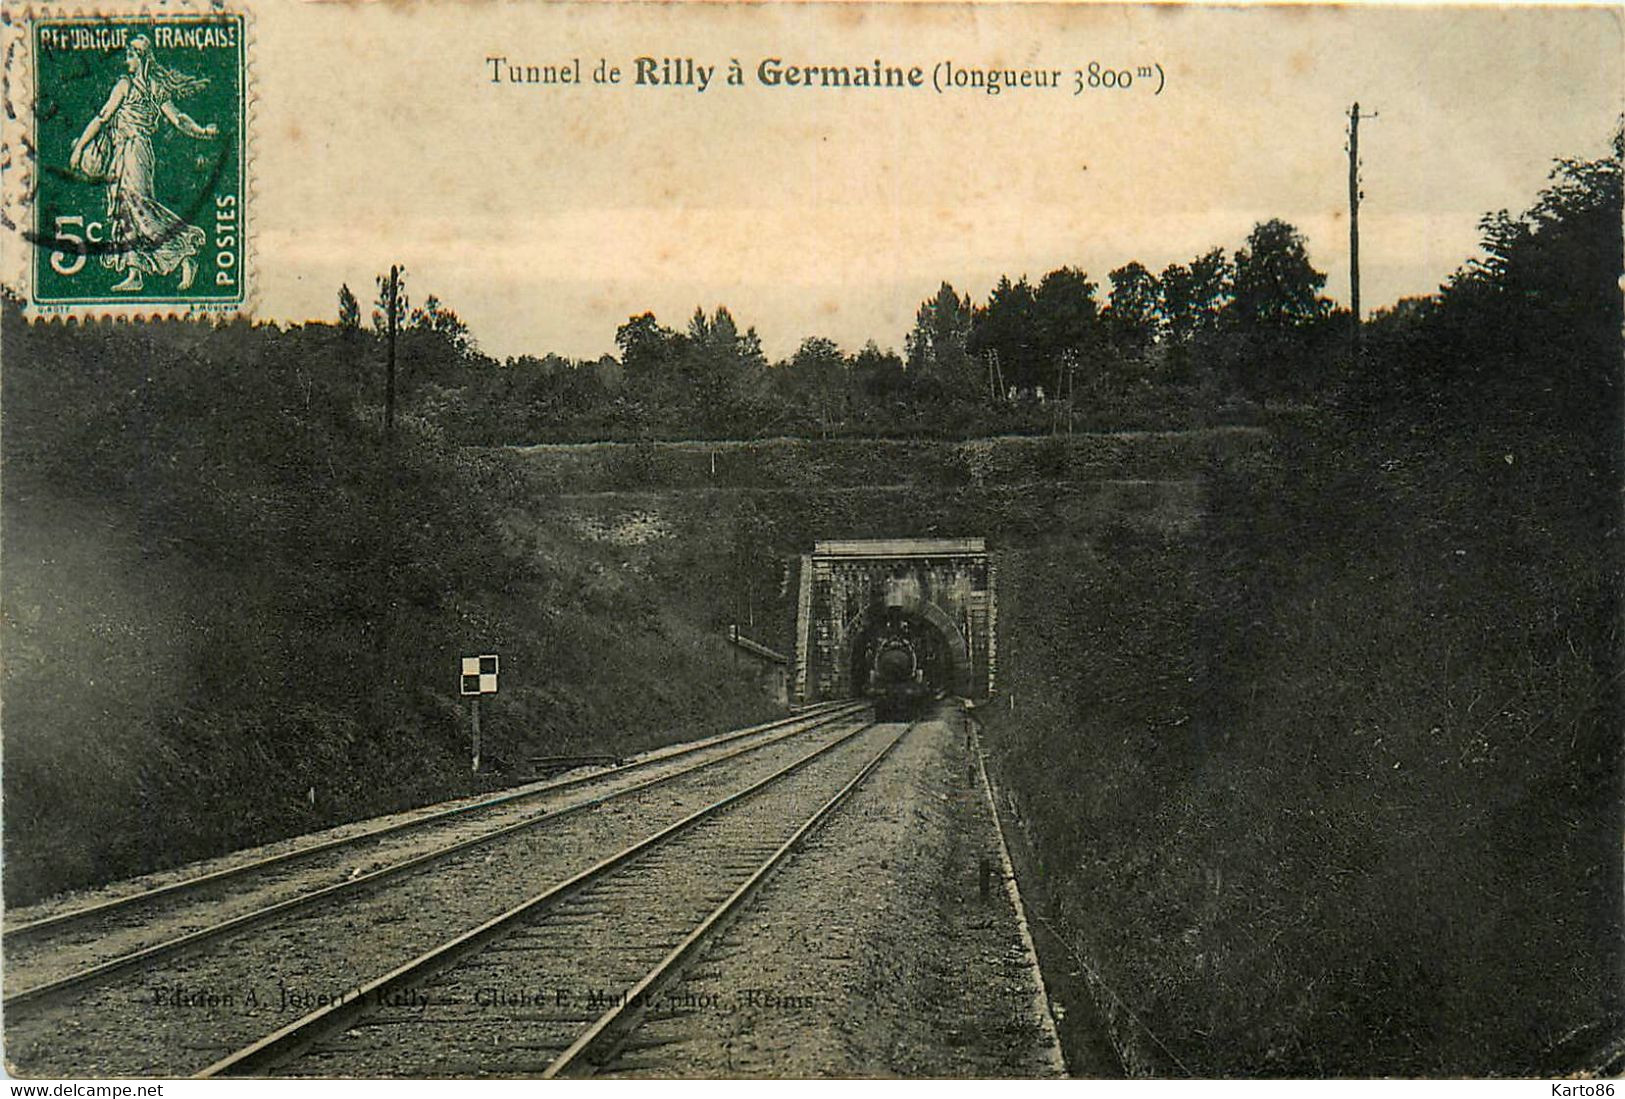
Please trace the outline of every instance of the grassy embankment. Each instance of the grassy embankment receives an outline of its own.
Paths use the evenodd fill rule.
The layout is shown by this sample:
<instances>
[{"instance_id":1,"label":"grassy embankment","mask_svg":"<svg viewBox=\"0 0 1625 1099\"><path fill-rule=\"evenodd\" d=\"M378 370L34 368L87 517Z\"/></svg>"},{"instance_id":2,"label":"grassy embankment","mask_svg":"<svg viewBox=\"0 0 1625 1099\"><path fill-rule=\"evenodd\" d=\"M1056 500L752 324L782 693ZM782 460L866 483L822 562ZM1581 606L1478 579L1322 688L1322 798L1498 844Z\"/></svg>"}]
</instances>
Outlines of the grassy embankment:
<instances>
[{"instance_id":1,"label":"grassy embankment","mask_svg":"<svg viewBox=\"0 0 1625 1099\"><path fill-rule=\"evenodd\" d=\"M9 307L5 322L3 579L5 894L12 904L315 828L463 793L502 780L468 775L466 705L456 696L456 657L491 650L503 656L502 690L483 710L488 755L518 766L528 754L625 751L770 715L772 705L736 667L726 645L627 561L631 548L615 533L536 521L551 508L499 461L443 446L431 424L404 418L392 447L383 446L368 357L331 328L291 331L182 325L23 326Z\"/></svg>"},{"instance_id":2,"label":"grassy embankment","mask_svg":"<svg viewBox=\"0 0 1625 1099\"><path fill-rule=\"evenodd\" d=\"M1119 1043L1138 1070L1165 1075L1546 1075L1595 1068L1617 1053L1621 1025L1619 640L1614 501L1605 474L1557 441L1484 428L1450 435L1324 427L1281 430L1266 460L1213 468L1199 537L1120 529L1087 546L1061 531L1011 550L1002 609L1009 695L989 719L1001 771L1023 814L1042 936L1077 1019L1103 999L1116 1017Z\"/></svg>"}]
</instances>

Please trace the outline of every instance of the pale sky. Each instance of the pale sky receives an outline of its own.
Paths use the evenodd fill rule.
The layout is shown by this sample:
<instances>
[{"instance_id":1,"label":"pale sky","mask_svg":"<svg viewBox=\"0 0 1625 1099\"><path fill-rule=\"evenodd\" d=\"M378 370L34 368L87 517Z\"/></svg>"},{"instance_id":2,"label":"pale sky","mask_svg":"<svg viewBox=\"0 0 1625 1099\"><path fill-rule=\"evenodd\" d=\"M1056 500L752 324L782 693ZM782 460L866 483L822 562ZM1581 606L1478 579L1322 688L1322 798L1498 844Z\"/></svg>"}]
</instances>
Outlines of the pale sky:
<instances>
[{"instance_id":1,"label":"pale sky","mask_svg":"<svg viewBox=\"0 0 1625 1099\"><path fill-rule=\"evenodd\" d=\"M680 328L697 305L725 304L779 358L813 334L855 350L869 339L900 349L916 307L944 278L981 301L999 274L1039 276L1063 263L1082 267L1104 287L1108 270L1136 258L1155 270L1218 245L1233 251L1257 220L1282 216L1304 231L1333 298L1347 302L1345 111L1354 99L1381 117L1363 124L1362 283L1368 309L1431 290L1474 251L1483 212L1528 206L1556 156L1602 156L1623 102L1620 15L1607 9L1345 9L924 5L307 4L284 0L256 6L252 49L257 82L250 221L257 226L258 315L281 320L332 318L341 281L370 302L374 274L396 260L408 267L414 302L434 291L463 315L487 352L594 356L612 350L615 327L645 309ZM1064 69L1064 90L1004 92L760 87L755 68L767 56L805 64L935 66ZM718 67L710 89L591 85L599 57L629 73L637 56L687 58ZM1071 72L1094 60L1116 69L1161 64L1165 89L1071 93ZM538 66L581 61L586 87L492 85L489 55ZM747 86L721 86L725 65L738 58Z\"/></svg>"}]
</instances>

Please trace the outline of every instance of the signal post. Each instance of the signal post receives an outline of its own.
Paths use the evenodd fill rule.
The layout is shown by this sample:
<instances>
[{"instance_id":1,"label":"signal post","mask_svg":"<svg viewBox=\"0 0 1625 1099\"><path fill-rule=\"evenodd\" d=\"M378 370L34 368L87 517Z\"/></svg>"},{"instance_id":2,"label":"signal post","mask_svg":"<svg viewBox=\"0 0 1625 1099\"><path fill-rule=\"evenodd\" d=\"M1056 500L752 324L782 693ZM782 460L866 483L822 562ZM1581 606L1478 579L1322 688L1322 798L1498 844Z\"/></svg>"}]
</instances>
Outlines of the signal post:
<instances>
[{"instance_id":1,"label":"signal post","mask_svg":"<svg viewBox=\"0 0 1625 1099\"><path fill-rule=\"evenodd\" d=\"M480 698L482 694L496 694L498 686L499 656L492 654L461 658L460 694L470 697L471 713L471 741L472 771L477 774L480 768L481 751Z\"/></svg>"}]
</instances>

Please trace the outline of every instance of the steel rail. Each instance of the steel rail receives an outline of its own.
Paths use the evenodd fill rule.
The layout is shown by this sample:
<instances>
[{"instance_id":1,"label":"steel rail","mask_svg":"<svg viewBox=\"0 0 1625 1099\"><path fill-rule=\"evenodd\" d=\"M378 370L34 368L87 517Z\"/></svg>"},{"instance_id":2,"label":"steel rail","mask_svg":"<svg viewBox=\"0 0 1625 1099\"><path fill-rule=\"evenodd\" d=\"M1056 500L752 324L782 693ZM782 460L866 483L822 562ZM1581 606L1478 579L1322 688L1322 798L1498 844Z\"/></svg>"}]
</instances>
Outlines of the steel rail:
<instances>
[{"instance_id":1,"label":"steel rail","mask_svg":"<svg viewBox=\"0 0 1625 1099\"><path fill-rule=\"evenodd\" d=\"M811 816L728 897L606 1012L598 1018L542 1072L540 1079L550 1079L584 1070L590 1074L593 1065L613 1053L614 1046L637 1027L648 1001L659 986L676 974L698 949L748 903L777 868L873 772L915 726L911 723L866 764L862 770Z\"/></svg>"},{"instance_id":2,"label":"steel rail","mask_svg":"<svg viewBox=\"0 0 1625 1099\"><path fill-rule=\"evenodd\" d=\"M735 748L711 759L547 813L540 814L427 851L358 876L307 892L108 960L5 996L0 1002L0 1009L7 1012L116 975L137 966L173 956L217 938L343 895L359 895L394 878L462 852L526 830L548 825L595 807L681 779L843 719L861 710L860 706L848 712L821 715L812 724Z\"/></svg>"},{"instance_id":3,"label":"steel rail","mask_svg":"<svg viewBox=\"0 0 1625 1099\"><path fill-rule=\"evenodd\" d=\"M578 786L641 769L811 718L816 719L809 729L839 718L841 709L856 712L862 705L843 701L703 740L672 752L658 753L629 761L622 766L550 782L349 835L298 848L124 896L57 913L11 927L0 928L0 936L15 941L69 924L110 914L115 911L216 884L262 870L416 828L441 823L458 816L549 795Z\"/></svg>"},{"instance_id":4,"label":"steel rail","mask_svg":"<svg viewBox=\"0 0 1625 1099\"><path fill-rule=\"evenodd\" d=\"M296 1019L276 1031L224 1057L195 1074L194 1079L262 1075L297 1056L325 1036L347 1028L371 1006L411 983L425 981L586 887L629 867L642 855L739 802L767 788L875 727L876 723L867 723L790 763L783 768L688 815L481 924L417 956L381 976L347 991L338 1000Z\"/></svg>"}]
</instances>

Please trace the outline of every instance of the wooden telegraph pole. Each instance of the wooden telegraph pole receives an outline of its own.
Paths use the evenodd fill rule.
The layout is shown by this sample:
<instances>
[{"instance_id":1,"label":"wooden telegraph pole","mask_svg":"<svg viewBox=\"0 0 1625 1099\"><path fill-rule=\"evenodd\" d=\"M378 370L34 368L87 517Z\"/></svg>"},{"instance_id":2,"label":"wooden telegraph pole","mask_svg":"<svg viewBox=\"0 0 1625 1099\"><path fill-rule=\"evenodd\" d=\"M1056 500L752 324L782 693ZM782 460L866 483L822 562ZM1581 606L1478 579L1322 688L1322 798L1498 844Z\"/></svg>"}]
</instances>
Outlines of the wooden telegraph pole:
<instances>
[{"instance_id":1,"label":"wooden telegraph pole","mask_svg":"<svg viewBox=\"0 0 1625 1099\"><path fill-rule=\"evenodd\" d=\"M1376 118L1376 113L1362 115L1357 101L1349 109L1348 143L1349 169L1348 177L1350 218L1351 341L1353 351L1357 356L1360 350L1362 316L1359 267L1359 206L1363 195L1360 188L1359 167L1359 123L1362 118Z\"/></svg>"},{"instance_id":2,"label":"wooden telegraph pole","mask_svg":"<svg viewBox=\"0 0 1625 1099\"><path fill-rule=\"evenodd\" d=\"M392 265L390 273L387 309L387 354L385 428L386 441L392 439L394 411L396 360L396 346L399 316L399 265Z\"/></svg>"}]
</instances>

